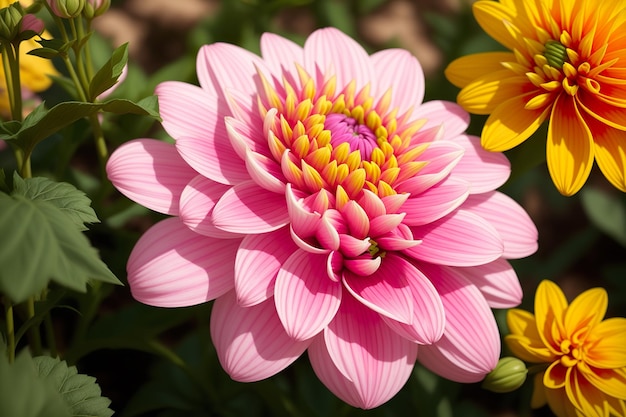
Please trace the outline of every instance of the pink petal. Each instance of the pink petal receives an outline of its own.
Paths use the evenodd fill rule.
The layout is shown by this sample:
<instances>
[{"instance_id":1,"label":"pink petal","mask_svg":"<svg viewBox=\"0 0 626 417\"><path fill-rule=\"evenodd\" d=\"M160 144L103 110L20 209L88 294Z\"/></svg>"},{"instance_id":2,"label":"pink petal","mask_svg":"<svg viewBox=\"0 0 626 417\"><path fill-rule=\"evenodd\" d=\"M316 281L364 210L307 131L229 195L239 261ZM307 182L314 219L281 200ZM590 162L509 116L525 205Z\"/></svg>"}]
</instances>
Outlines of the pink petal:
<instances>
[{"instance_id":1,"label":"pink petal","mask_svg":"<svg viewBox=\"0 0 626 417\"><path fill-rule=\"evenodd\" d=\"M398 107L398 114L404 114L407 110L417 108L423 101L425 89L425 82L422 68L418 60L406 50L400 49L387 49L374 53L371 57L376 73L376 78L374 78L376 87L374 94L376 96L382 96L390 87L392 92L391 101L391 109Z\"/></svg>"},{"instance_id":2,"label":"pink petal","mask_svg":"<svg viewBox=\"0 0 626 417\"><path fill-rule=\"evenodd\" d=\"M197 233L207 236L217 238L242 238L241 234L232 233L216 228L212 220L211 214L215 205L225 192L232 187L214 182L198 174L183 191L180 198L180 217L187 227Z\"/></svg>"},{"instance_id":3,"label":"pink petal","mask_svg":"<svg viewBox=\"0 0 626 417\"><path fill-rule=\"evenodd\" d=\"M450 138L458 135L464 132L468 127L470 120L470 116L462 107L455 103L447 101L433 100L424 103L414 110L413 115L413 119L427 119L426 123L420 130L425 130L439 126L443 126L443 132L446 138Z\"/></svg>"},{"instance_id":4,"label":"pink petal","mask_svg":"<svg viewBox=\"0 0 626 417\"><path fill-rule=\"evenodd\" d=\"M355 200L350 200L345 204L341 210L341 213L351 235L359 239L363 239L369 235L370 223L365 211Z\"/></svg>"},{"instance_id":5,"label":"pink petal","mask_svg":"<svg viewBox=\"0 0 626 417\"><path fill-rule=\"evenodd\" d=\"M298 86L294 82L299 79L295 63L302 65L304 61L303 51L302 47L291 41L278 35L270 33L263 33L260 40L261 55L271 71L280 79L281 75L285 75L288 81L294 86Z\"/></svg>"},{"instance_id":6,"label":"pink petal","mask_svg":"<svg viewBox=\"0 0 626 417\"><path fill-rule=\"evenodd\" d=\"M528 256L536 252L538 245L538 232L532 220L523 208L511 198L502 193L493 191L493 192L470 196L463 205L462 208L478 215L485 219L495 227L501 237L504 244L504 251L503 256L506 258L520 258Z\"/></svg>"},{"instance_id":7,"label":"pink petal","mask_svg":"<svg viewBox=\"0 0 626 417\"><path fill-rule=\"evenodd\" d=\"M423 192L443 180L454 168L462 158L464 150L461 146L449 141L431 142L427 149L420 155L419 160L428 162L426 166L415 176L399 183L395 187L398 192L403 193L408 193L415 195Z\"/></svg>"},{"instance_id":8,"label":"pink petal","mask_svg":"<svg viewBox=\"0 0 626 417\"><path fill-rule=\"evenodd\" d=\"M441 297L433 285L417 267L413 266L412 271L408 271L409 274L406 280L411 291L413 306L413 319L410 325L403 323L381 316L390 328L400 335L418 344L431 344L439 340L443 336L445 325L445 312Z\"/></svg>"},{"instance_id":9,"label":"pink petal","mask_svg":"<svg viewBox=\"0 0 626 417\"><path fill-rule=\"evenodd\" d=\"M427 224L440 219L460 206L465 200L469 194L470 184L466 181L449 177L447 179L419 194L409 197L400 209L406 213L403 223L412 226L417 226Z\"/></svg>"},{"instance_id":10,"label":"pink petal","mask_svg":"<svg viewBox=\"0 0 626 417\"><path fill-rule=\"evenodd\" d=\"M388 327L377 314L345 293L339 311L324 333L323 338L316 338L309 348L309 357L313 368L320 380L339 397L353 406L368 409L379 406L395 395L407 381L411 374L417 354L417 345L399 336Z\"/></svg>"},{"instance_id":11,"label":"pink petal","mask_svg":"<svg viewBox=\"0 0 626 417\"><path fill-rule=\"evenodd\" d=\"M358 204L364 209L367 215L370 219L386 214L387 214L387 209L383 199L382 199L368 189L364 189L361 195L358 200ZM391 201L388 197L387 201ZM395 212L395 210L390 212Z\"/></svg>"},{"instance_id":12,"label":"pink petal","mask_svg":"<svg viewBox=\"0 0 626 417\"><path fill-rule=\"evenodd\" d=\"M266 74L265 64L260 57L247 50L235 45L219 42L201 47L198 54L197 73L200 84L204 89L221 97L226 97L226 90L237 90L253 95L261 83L256 69L262 69Z\"/></svg>"},{"instance_id":13,"label":"pink petal","mask_svg":"<svg viewBox=\"0 0 626 417\"><path fill-rule=\"evenodd\" d=\"M228 114L223 110L226 106L225 102L209 94L198 86L183 82L175 81L168 81L158 84L155 90L159 103L159 112L163 120L162 124L169 135L176 139L182 136L190 136L202 138L207 138L214 135L218 137L227 137L223 120Z\"/></svg>"},{"instance_id":14,"label":"pink petal","mask_svg":"<svg viewBox=\"0 0 626 417\"><path fill-rule=\"evenodd\" d=\"M289 218L284 195L276 194L261 188L251 181L239 184L226 191L215 206L212 214L214 226L226 231L245 234L269 232L280 228L288 224Z\"/></svg>"},{"instance_id":15,"label":"pink petal","mask_svg":"<svg viewBox=\"0 0 626 417\"><path fill-rule=\"evenodd\" d=\"M457 382L470 383L482 380L487 373L494 369L499 359L501 342L498 328L492 312L478 288L472 284L453 268L424 264L419 266L420 270L429 278L441 296L446 316L446 323L444 333L441 339L433 344L420 347L419 360L426 367L440 376Z\"/></svg>"},{"instance_id":16,"label":"pink petal","mask_svg":"<svg viewBox=\"0 0 626 417\"><path fill-rule=\"evenodd\" d=\"M275 193L284 194L285 190L285 183L280 166L272 159L249 150L246 154L245 164L248 172L253 181L261 187L267 190Z\"/></svg>"},{"instance_id":17,"label":"pink petal","mask_svg":"<svg viewBox=\"0 0 626 417\"><path fill-rule=\"evenodd\" d=\"M307 39L304 46L304 60L305 68L311 76L319 71L328 76L337 75L337 87L339 92L352 81L356 81L357 92L368 83L375 79L371 62L367 53L356 41L335 28L325 28L313 32Z\"/></svg>"},{"instance_id":18,"label":"pink petal","mask_svg":"<svg viewBox=\"0 0 626 417\"><path fill-rule=\"evenodd\" d=\"M410 288L407 282L415 268L405 260L392 254L387 254L375 274L368 276L362 276L354 274L349 271L344 271L344 284L349 292L358 300L371 309L381 314L403 323L411 324L413 317L413 299Z\"/></svg>"},{"instance_id":19,"label":"pink petal","mask_svg":"<svg viewBox=\"0 0 626 417\"><path fill-rule=\"evenodd\" d=\"M169 218L154 225L140 238L130 255L127 267L128 279L132 294L139 301L146 304L163 307L177 307L194 305L214 299L231 290L234 284L234 274L233 263L240 241L235 239L223 240L203 236L193 232L185 226L179 218Z\"/></svg>"},{"instance_id":20,"label":"pink petal","mask_svg":"<svg viewBox=\"0 0 626 417\"><path fill-rule=\"evenodd\" d=\"M454 142L462 146L465 150L464 156L455 167L451 175L456 178L460 178L471 183L470 192L474 194L491 191L499 187L505 183L510 174L510 164L504 153L485 151L480 144L480 138L475 136L461 135L454 138Z\"/></svg>"},{"instance_id":21,"label":"pink petal","mask_svg":"<svg viewBox=\"0 0 626 417\"><path fill-rule=\"evenodd\" d=\"M397 214L385 214L377 217L370 220L370 226L369 235L375 237L383 235L395 229L399 224L403 223L405 217L405 213L399 213Z\"/></svg>"},{"instance_id":22,"label":"pink petal","mask_svg":"<svg viewBox=\"0 0 626 417\"><path fill-rule=\"evenodd\" d=\"M341 253L348 257L356 257L362 254L368 250L371 244L369 239L357 239L350 235L342 234L339 235L340 241L340 249Z\"/></svg>"},{"instance_id":23,"label":"pink petal","mask_svg":"<svg viewBox=\"0 0 626 417\"><path fill-rule=\"evenodd\" d=\"M470 266L479 265L491 262L502 256L504 246L501 238L494 226L476 214L463 210L458 210L443 218L427 225L412 227L412 232L416 239L421 239L422 243L416 247L405 250L405 253L416 259L436 264L455 266Z\"/></svg>"},{"instance_id":24,"label":"pink petal","mask_svg":"<svg viewBox=\"0 0 626 417\"><path fill-rule=\"evenodd\" d=\"M490 307L499 309L510 308L517 306L521 303L523 294L521 286L515 271L507 260L500 258L493 262L483 265L464 268L457 268L458 272L463 275L480 290Z\"/></svg>"},{"instance_id":25,"label":"pink petal","mask_svg":"<svg viewBox=\"0 0 626 417\"><path fill-rule=\"evenodd\" d=\"M242 241L237 253L235 264L235 289L238 303L243 307L249 307L260 303L271 297L274 292L274 284L278 272L284 263L298 248L292 240L288 228L281 228L274 232L257 235L248 235Z\"/></svg>"},{"instance_id":26,"label":"pink petal","mask_svg":"<svg viewBox=\"0 0 626 417\"><path fill-rule=\"evenodd\" d=\"M299 357L306 349L310 342L294 340L287 335L276 313L273 299L269 299L262 303L251 307L242 307L238 305L234 290L217 299L213 306L211 317L211 335L220 362L225 371L236 381L245 382L257 381L270 377L283 370Z\"/></svg>"},{"instance_id":27,"label":"pink petal","mask_svg":"<svg viewBox=\"0 0 626 417\"><path fill-rule=\"evenodd\" d=\"M281 268L276 279L274 294L274 298L278 315L288 335L297 340L308 340L325 328L335 315L341 302L342 288L341 284L330 279L327 274L327 262L328 256L311 254L301 250L293 253Z\"/></svg>"},{"instance_id":28,"label":"pink petal","mask_svg":"<svg viewBox=\"0 0 626 417\"><path fill-rule=\"evenodd\" d=\"M179 210L179 202L180 196L188 182L198 174L181 157L173 145L153 139L137 139L124 144L114 151L107 162L106 169L108 178L119 191L130 199L148 208L164 214L177 215Z\"/></svg>"},{"instance_id":29,"label":"pink petal","mask_svg":"<svg viewBox=\"0 0 626 417\"><path fill-rule=\"evenodd\" d=\"M307 209L303 203L303 199L296 197L289 182L286 186L285 193L289 217L295 234L302 238L307 238L315 235L321 221L321 215L318 213L314 213Z\"/></svg>"}]
</instances>

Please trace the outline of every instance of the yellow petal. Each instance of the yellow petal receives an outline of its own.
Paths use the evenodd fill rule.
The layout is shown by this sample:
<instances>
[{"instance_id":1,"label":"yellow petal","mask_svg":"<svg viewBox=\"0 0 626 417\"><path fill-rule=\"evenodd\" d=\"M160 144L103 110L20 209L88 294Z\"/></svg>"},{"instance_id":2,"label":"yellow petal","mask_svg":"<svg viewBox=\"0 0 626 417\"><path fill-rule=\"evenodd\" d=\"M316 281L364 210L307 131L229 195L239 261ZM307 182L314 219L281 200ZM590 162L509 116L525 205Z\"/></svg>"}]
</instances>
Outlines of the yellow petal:
<instances>
[{"instance_id":1,"label":"yellow petal","mask_svg":"<svg viewBox=\"0 0 626 417\"><path fill-rule=\"evenodd\" d=\"M507 28L507 25L511 25L515 20L511 12L506 6L494 1L478 1L473 4L473 13L476 20L487 34L507 48L512 50L519 46Z\"/></svg>"},{"instance_id":2,"label":"yellow petal","mask_svg":"<svg viewBox=\"0 0 626 417\"><path fill-rule=\"evenodd\" d=\"M554 283L548 280L543 280L539 285L536 291L535 300L535 315L537 323L537 328L544 344L555 353L560 353L560 343L564 338L563 320L568 304L564 294L560 288Z\"/></svg>"},{"instance_id":3,"label":"yellow petal","mask_svg":"<svg viewBox=\"0 0 626 417\"><path fill-rule=\"evenodd\" d=\"M537 330L536 323L534 315L526 311L519 309L512 309L507 312L507 324L511 333L505 337L505 342L515 356L525 361L537 363L548 362L554 361L557 357L543 342Z\"/></svg>"},{"instance_id":4,"label":"yellow petal","mask_svg":"<svg viewBox=\"0 0 626 417\"><path fill-rule=\"evenodd\" d=\"M594 151L595 159L599 167L603 174L611 184L621 191L626 192L626 143L624 140L625 132L615 129L592 118L586 119L592 133L594 141Z\"/></svg>"},{"instance_id":5,"label":"yellow petal","mask_svg":"<svg viewBox=\"0 0 626 417\"><path fill-rule=\"evenodd\" d=\"M621 368L613 370L609 369L597 369L586 366L582 366L580 370L584 376L593 386L607 395L618 398L623 400L626 399L626 368Z\"/></svg>"},{"instance_id":6,"label":"yellow petal","mask_svg":"<svg viewBox=\"0 0 626 417\"><path fill-rule=\"evenodd\" d=\"M515 62L515 54L508 52L488 52L484 53L473 54L461 57L451 62L445 70L445 74L447 78L451 83L460 88L464 87L477 78L493 72L502 70L502 62Z\"/></svg>"},{"instance_id":7,"label":"yellow petal","mask_svg":"<svg viewBox=\"0 0 626 417\"><path fill-rule=\"evenodd\" d=\"M498 106L489 117L485 123L482 134L481 141L482 146L489 151L500 152L508 150L518 145L527 139L536 131L546 118L550 110L550 106L543 109L528 110L524 108L527 102L536 93L532 93L521 96L513 97Z\"/></svg>"},{"instance_id":8,"label":"yellow petal","mask_svg":"<svg viewBox=\"0 0 626 417\"><path fill-rule=\"evenodd\" d=\"M608 304L608 296L606 292L603 288L593 288L582 293L575 298L570 304L565 315L564 323L568 338L574 343L579 343L580 341L574 339L577 337L586 337L589 331L603 320Z\"/></svg>"},{"instance_id":9,"label":"yellow petal","mask_svg":"<svg viewBox=\"0 0 626 417\"><path fill-rule=\"evenodd\" d=\"M577 417L581 414L576 414L576 409L569 400L565 391L565 389L551 389L545 388L545 394L547 402L550 408L554 414L558 417Z\"/></svg>"},{"instance_id":10,"label":"yellow petal","mask_svg":"<svg viewBox=\"0 0 626 417\"><path fill-rule=\"evenodd\" d=\"M548 131L547 154L547 165L554 184L561 194L568 196L575 194L586 182L593 164L593 139L589 128L584 121L576 107L575 101L569 95L561 94L557 99L553 108Z\"/></svg>"},{"instance_id":11,"label":"yellow petal","mask_svg":"<svg viewBox=\"0 0 626 417\"><path fill-rule=\"evenodd\" d=\"M580 411L584 417L606 417L605 411L605 403L606 395L587 380L582 373L577 371L575 368L571 368L570 377L565 387L567 397L574 407Z\"/></svg>"},{"instance_id":12,"label":"yellow petal","mask_svg":"<svg viewBox=\"0 0 626 417\"><path fill-rule=\"evenodd\" d=\"M586 359L587 363L595 367L608 369L615 368L622 368L626 367L626 318L614 317L603 321L595 326L589 335L586 342L588 346Z\"/></svg>"},{"instance_id":13,"label":"yellow petal","mask_svg":"<svg viewBox=\"0 0 626 417\"><path fill-rule=\"evenodd\" d=\"M457 98L458 103L465 108L468 112L476 114L489 114L501 104L511 98L524 94L524 88L530 84L526 76L521 76L513 74L510 70L504 69L484 75L475 79L460 91Z\"/></svg>"},{"instance_id":14,"label":"yellow petal","mask_svg":"<svg viewBox=\"0 0 626 417\"><path fill-rule=\"evenodd\" d=\"M562 388L566 386L570 378L570 373L572 372L572 368L568 368L561 365L560 361L555 361L548 367L544 373L543 384L549 389L558 389Z\"/></svg>"}]
</instances>

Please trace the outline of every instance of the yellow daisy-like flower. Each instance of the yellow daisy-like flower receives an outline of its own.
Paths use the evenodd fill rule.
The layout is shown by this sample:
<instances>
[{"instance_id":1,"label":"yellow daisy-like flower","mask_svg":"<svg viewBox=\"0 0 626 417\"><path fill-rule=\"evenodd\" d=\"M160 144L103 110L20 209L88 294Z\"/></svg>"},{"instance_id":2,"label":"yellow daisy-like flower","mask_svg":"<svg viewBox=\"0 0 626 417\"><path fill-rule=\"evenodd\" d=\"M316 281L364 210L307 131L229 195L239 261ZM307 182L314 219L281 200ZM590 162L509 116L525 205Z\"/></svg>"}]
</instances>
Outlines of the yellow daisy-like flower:
<instances>
[{"instance_id":1,"label":"yellow daisy-like flower","mask_svg":"<svg viewBox=\"0 0 626 417\"><path fill-rule=\"evenodd\" d=\"M561 193L569 196L577 192L587 180L595 159L604 176L617 188L626 192L626 35L626 0L595 2L583 0L480 0L473 4L474 16L484 30L511 52L478 53L455 60L445 71L450 82L461 88L457 101L468 111L477 114L490 114L482 133L482 145L490 151L505 151L518 145L530 137L548 117L547 165L554 184Z\"/></svg>"},{"instance_id":2,"label":"yellow daisy-like flower","mask_svg":"<svg viewBox=\"0 0 626 417\"><path fill-rule=\"evenodd\" d=\"M595 288L585 291L573 300L569 305L561 289L553 282L544 279L538 286L535 298L535 315L520 309L508 310L507 321L511 334L504 339L514 355L527 362L545 364L545 371L536 375L532 406L539 407L547 403L558 417L593 417L626 416L626 318L617 317L603 320L608 304L607 292L602 288Z\"/></svg>"},{"instance_id":3,"label":"yellow daisy-like flower","mask_svg":"<svg viewBox=\"0 0 626 417\"><path fill-rule=\"evenodd\" d=\"M24 92L40 92L49 88L52 83L51 75L58 75L57 71L50 60L27 54L30 51L41 46L32 38L21 43L20 48L20 76L21 86ZM0 116L7 117L10 113L10 106L6 83L5 73L3 68L0 64ZM8 6L15 1L0 0L0 9ZM21 1L20 3L25 7L33 3L31 1ZM42 35L45 38L50 39L51 35L45 30Z\"/></svg>"}]
</instances>

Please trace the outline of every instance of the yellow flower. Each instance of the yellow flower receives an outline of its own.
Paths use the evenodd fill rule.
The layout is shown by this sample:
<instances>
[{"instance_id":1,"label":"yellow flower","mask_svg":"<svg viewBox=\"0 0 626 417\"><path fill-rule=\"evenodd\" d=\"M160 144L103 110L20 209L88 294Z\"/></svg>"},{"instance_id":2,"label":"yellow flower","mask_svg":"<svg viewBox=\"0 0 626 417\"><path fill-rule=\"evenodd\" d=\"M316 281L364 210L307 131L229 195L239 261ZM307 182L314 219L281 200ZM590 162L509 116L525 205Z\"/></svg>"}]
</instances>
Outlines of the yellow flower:
<instances>
[{"instance_id":1,"label":"yellow flower","mask_svg":"<svg viewBox=\"0 0 626 417\"><path fill-rule=\"evenodd\" d=\"M518 145L531 136L545 120L549 119L547 146L547 165L554 184L561 193L569 196L577 192L587 180L595 159L604 176L621 191L626 191L626 36L626 0L597 1L575 0L480 0L473 4L474 16L483 29L510 51L480 53L456 59L445 71L450 82L461 88L457 101L469 112L477 114L490 114L482 131L482 145L490 151L505 151Z\"/></svg>"},{"instance_id":2,"label":"yellow flower","mask_svg":"<svg viewBox=\"0 0 626 417\"><path fill-rule=\"evenodd\" d=\"M28 52L41 46L32 38L20 43L20 77L22 89L28 92L40 92L45 90L51 86L52 82L51 75L59 75L50 60L26 54ZM10 107L5 74L3 67L0 64L0 118L10 116ZM14 1L0 0L0 8L6 7ZM47 39L51 39L51 35L45 30L41 36ZM25 7L31 4L32 1L21 1L22 6Z\"/></svg>"},{"instance_id":3,"label":"yellow flower","mask_svg":"<svg viewBox=\"0 0 626 417\"><path fill-rule=\"evenodd\" d=\"M626 416L626 318L617 317L603 320L608 304L607 292L602 288L595 288L585 291L573 300L569 305L561 289L553 282L544 279L538 286L535 298L535 315L520 309L508 310L507 321L511 333L504 338L513 354L526 362L544 364L545 371L536 375L532 406L539 407L547 403L558 417L593 417Z\"/></svg>"}]
</instances>

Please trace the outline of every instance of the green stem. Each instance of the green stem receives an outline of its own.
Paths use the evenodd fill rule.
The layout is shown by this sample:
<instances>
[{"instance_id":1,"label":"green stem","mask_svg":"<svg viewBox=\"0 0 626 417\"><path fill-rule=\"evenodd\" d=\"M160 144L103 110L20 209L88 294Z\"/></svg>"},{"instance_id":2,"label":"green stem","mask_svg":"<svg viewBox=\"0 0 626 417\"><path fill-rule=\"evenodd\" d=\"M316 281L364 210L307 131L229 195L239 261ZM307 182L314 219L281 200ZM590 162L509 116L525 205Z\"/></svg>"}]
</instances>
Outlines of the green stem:
<instances>
[{"instance_id":1,"label":"green stem","mask_svg":"<svg viewBox=\"0 0 626 417\"><path fill-rule=\"evenodd\" d=\"M5 315L7 335L7 355L9 363L13 363L15 359L15 333L14 320L13 305L9 300L5 298Z\"/></svg>"},{"instance_id":2,"label":"green stem","mask_svg":"<svg viewBox=\"0 0 626 417\"><path fill-rule=\"evenodd\" d=\"M73 48L76 60L76 67L81 84L87 96L89 93L89 80L85 71L85 66L82 54L82 42L84 35L81 21L81 17L70 19L70 25L72 32L73 37L76 41Z\"/></svg>"},{"instance_id":3,"label":"green stem","mask_svg":"<svg viewBox=\"0 0 626 417\"><path fill-rule=\"evenodd\" d=\"M69 58L66 53L63 57L63 60L65 64L71 79L76 87L79 98L82 101L87 102L87 98L86 93L76 72Z\"/></svg>"},{"instance_id":4,"label":"green stem","mask_svg":"<svg viewBox=\"0 0 626 417\"><path fill-rule=\"evenodd\" d=\"M39 332L39 326L35 325L28 330L31 349L35 355L41 355L43 352L41 341L41 336ZM35 316L34 297L29 297L26 303L27 319L31 319Z\"/></svg>"},{"instance_id":5,"label":"green stem","mask_svg":"<svg viewBox=\"0 0 626 417\"><path fill-rule=\"evenodd\" d=\"M108 156L108 152L107 145L105 140L103 131L97 114L92 114L89 118L92 127L100 168L101 179L106 180L106 164Z\"/></svg>"},{"instance_id":6,"label":"green stem","mask_svg":"<svg viewBox=\"0 0 626 417\"><path fill-rule=\"evenodd\" d=\"M51 357L58 357L58 352L56 346L56 342L55 338L53 325L52 320L50 314L46 314L44 320L44 326L46 337L46 341Z\"/></svg>"},{"instance_id":7,"label":"green stem","mask_svg":"<svg viewBox=\"0 0 626 417\"><path fill-rule=\"evenodd\" d=\"M90 42L86 42L84 46L87 73L89 80L92 80L95 73L93 65L93 61L91 51ZM88 18L87 22L86 33L90 33L92 30L92 20Z\"/></svg>"}]
</instances>

